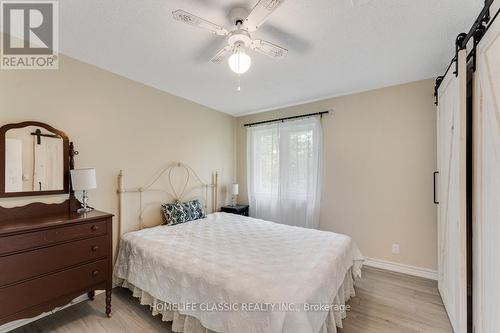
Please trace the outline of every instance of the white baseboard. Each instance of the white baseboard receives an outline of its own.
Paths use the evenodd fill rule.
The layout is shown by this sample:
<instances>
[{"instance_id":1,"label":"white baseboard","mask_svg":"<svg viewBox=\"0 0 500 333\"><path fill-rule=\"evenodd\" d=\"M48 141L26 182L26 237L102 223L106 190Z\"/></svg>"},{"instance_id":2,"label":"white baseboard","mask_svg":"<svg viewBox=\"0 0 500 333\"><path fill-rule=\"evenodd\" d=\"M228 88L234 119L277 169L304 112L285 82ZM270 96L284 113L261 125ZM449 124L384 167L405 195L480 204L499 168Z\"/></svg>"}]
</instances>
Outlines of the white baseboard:
<instances>
[{"instance_id":1,"label":"white baseboard","mask_svg":"<svg viewBox=\"0 0 500 333\"><path fill-rule=\"evenodd\" d=\"M372 267L405 274L429 279L433 280L437 280L438 276L437 271L429 269L397 263L379 259L369 258L365 258L364 265Z\"/></svg>"},{"instance_id":2,"label":"white baseboard","mask_svg":"<svg viewBox=\"0 0 500 333\"><path fill-rule=\"evenodd\" d=\"M87 295L85 294L76 298L69 303L61 307L55 308L54 310L40 314L39 316L31 318L17 320L0 326L0 333L8 332L15 329L28 324L35 321L64 309L89 299ZM100 290L95 292L96 296L104 292L104 291Z\"/></svg>"}]
</instances>

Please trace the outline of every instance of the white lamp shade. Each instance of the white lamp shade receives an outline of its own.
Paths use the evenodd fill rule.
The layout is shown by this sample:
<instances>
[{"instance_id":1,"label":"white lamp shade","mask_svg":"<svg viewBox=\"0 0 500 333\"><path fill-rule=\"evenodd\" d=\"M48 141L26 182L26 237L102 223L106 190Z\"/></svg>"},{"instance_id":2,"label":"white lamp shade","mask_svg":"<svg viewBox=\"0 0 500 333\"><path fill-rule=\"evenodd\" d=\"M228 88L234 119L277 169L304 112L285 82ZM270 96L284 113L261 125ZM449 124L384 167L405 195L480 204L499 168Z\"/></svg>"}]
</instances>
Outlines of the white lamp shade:
<instances>
[{"instance_id":1,"label":"white lamp shade","mask_svg":"<svg viewBox=\"0 0 500 333\"><path fill-rule=\"evenodd\" d=\"M77 190L78 191L94 189L97 187L96 180L96 173L94 168L87 168L85 169L79 169L71 170L71 174L72 186L73 190Z\"/></svg>"},{"instance_id":2,"label":"white lamp shade","mask_svg":"<svg viewBox=\"0 0 500 333\"><path fill-rule=\"evenodd\" d=\"M231 184L230 187L230 194L233 195L238 195L239 193L239 185L235 183L236 184Z\"/></svg>"},{"instance_id":3,"label":"white lamp shade","mask_svg":"<svg viewBox=\"0 0 500 333\"><path fill-rule=\"evenodd\" d=\"M248 71L251 65L251 58L245 53L241 51L239 51L230 56L228 60L229 66L232 71L238 74L242 74Z\"/></svg>"}]
</instances>

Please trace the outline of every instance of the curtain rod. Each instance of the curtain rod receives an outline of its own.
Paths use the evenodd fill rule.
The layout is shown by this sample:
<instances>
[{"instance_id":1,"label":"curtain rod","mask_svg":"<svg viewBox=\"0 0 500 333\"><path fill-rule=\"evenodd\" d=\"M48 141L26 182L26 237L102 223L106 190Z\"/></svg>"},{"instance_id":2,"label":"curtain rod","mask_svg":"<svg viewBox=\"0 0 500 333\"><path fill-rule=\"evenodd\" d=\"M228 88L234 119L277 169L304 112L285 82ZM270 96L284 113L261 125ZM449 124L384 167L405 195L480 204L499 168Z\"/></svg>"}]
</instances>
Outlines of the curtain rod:
<instances>
[{"instance_id":1,"label":"curtain rod","mask_svg":"<svg viewBox=\"0 0 500 333\"><path fill-rule=\"evenodd\" d=\"M321 117L325 114L327 114L331 111L323 111L321 112L313 113L295 116L288 117L270 120L244 124L245 127L249 127L264 124L276 122L284 122L284 121L313 116L319 115Z\"/></svg>"}]
</instances>

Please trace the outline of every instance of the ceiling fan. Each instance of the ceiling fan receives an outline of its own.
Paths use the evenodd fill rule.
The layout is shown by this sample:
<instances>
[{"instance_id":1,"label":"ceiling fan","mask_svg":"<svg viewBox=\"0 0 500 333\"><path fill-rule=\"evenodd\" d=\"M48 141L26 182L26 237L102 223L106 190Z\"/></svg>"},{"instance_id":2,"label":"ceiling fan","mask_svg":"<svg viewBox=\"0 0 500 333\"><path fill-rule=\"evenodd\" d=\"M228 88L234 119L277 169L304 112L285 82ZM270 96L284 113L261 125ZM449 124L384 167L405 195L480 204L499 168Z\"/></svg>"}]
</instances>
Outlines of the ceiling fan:
<instances>
[{"instance_id":1,"label":"ceiling fan","mask_svg":"<svg viewBox=\"0 0 500 333\"><path fill-rule=\"evenodd\" d=\"M221 63L223 59L229 56L228 62L231 70L239 75L248 71L251 65L251 58L246 54L245 49L249 48L272 58L279 59L284 58L287 54L288 50L273 43L258 39L252 39L250 32L255 32L282 3L285 0L260 0L249 14L247 10L240 8L234 8L230 13L230 19L236 25L232 30L228 30L221 26L180 9L172 13L174 19L201 28L219 36L227 36L227 45L216 54L210 61L215 64Z\"/></svg>"}]
</instances>

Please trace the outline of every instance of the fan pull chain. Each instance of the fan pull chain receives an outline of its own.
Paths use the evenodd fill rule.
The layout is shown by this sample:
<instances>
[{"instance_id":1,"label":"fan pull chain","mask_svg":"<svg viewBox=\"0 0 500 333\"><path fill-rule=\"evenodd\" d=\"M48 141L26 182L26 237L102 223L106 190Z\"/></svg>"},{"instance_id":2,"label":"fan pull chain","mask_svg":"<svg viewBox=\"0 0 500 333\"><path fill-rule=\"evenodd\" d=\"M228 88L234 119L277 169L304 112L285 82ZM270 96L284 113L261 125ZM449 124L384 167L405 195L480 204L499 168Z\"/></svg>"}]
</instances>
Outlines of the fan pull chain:
<instances>
[{"instance_id":1,"label":"fan pull chain","mask_svg":"<svg viewBox=\"0 0 500 333\"><path fill-rule=\"evenodd\" d=\"M241 90L241 76L242 75L238 74L238 82L237 91L240 92Z\"/></svg>"}]
</instances>

